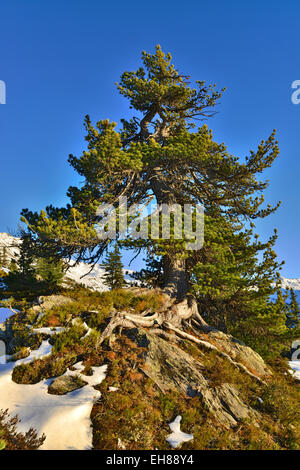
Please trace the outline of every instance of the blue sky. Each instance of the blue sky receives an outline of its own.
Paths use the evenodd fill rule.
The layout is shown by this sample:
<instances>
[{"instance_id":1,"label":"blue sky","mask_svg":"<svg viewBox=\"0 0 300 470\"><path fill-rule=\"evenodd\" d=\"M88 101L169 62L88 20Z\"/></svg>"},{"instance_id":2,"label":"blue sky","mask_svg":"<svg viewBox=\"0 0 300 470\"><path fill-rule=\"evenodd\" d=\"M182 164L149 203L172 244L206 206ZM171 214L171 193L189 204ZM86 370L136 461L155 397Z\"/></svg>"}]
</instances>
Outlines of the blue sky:
<instances>
[{"instance_id":1,"label":"blue sky","mask_svg":"<svg viewBox=\"0 0 300 470\"><path fill-rule=\"evenodd\" d=\"M299 213L300 135L300 106L291 103L291 83L300 78L299 27L300 4L297 0L223 1L205 2L201 0L180 2L170 0L145 2L135 1L110 3L93 0L44 0L11 0L1 5L0 42L1 46L0 79L5 81L7 88L7 103L0 106L0 144L1 186L0 231L16 230L21 208L40 209L51 203L58 206L66 204L66 188L81 181L67 164L68 153L79 155L85 145L82 120L88 112L93 121L106 118L119 122L128 113L127 102L118 92L114 85L123 71L136 69L140 64L141 50L154 51L155 44L160 43L164 50L172 53L175 63L183 73L227 89L218 108L218 114L208 122L217 141L226 142L230 152L243 158L276 128L281 153L273 168L266 173L272 183L266 194L267 202L284 201L277 213L258 223L258 230L264 240L276 226L279 232L277 247L279 258L287 261L282 273L288 277L300 277L299 241L300 223Z\"/></svg>"}]
</instances>

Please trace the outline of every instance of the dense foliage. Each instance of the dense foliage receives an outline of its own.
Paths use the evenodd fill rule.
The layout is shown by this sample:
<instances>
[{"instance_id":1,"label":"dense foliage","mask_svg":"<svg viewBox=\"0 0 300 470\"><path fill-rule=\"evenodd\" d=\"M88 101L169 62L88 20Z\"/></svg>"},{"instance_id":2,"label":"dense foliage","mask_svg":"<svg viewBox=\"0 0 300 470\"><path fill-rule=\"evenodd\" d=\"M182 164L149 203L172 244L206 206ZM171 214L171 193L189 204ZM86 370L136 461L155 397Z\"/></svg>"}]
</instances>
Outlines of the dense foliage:
<instances>
[{"instance_id":1,"label":"dense foliage","mask_svg":"<svg viewBox=\"0 0 300 470\"><path fill-rule=\"evenodd\" d=\"M117 244L116 244L113 251L108 253L105 260L101 265L105 270L104 277L104 283L112 289L119 289L125 286L125 281L123 271L123 266L119 249Z\"/></svg>"}]
</instances>

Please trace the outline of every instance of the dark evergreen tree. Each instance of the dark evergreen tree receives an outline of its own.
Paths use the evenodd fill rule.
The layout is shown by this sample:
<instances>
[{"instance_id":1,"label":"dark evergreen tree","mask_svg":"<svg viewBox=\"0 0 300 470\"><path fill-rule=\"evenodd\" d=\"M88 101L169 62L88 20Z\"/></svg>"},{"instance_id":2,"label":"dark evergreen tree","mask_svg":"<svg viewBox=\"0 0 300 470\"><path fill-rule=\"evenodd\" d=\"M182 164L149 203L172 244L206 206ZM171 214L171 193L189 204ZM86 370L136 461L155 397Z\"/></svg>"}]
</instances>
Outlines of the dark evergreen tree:
<instances>
[{"instance_id":1,"label":"dark evergreen tree","mask_svg":"<svg viewBox=\"0 0 300 470\"><path fill-rule=\"evenodd\" d=\"M25 278L29 280L35 277L35 272L34 264L35 260L35 243L31 233L29 232L24 232L21 234L21 238L20 253L17 262L18 270L21 275Z\"/></svg>"},{"instance_id":2,"label":"dark evergreen tree","mask_svg":"<svg viewBox=\"0 0 300 470\"><path fill-rule=\"evenodd\" d=\"M298 301L294 290L290 288L290 301L288 305L287 320L286 325L290 328L299 328L300 326L300 309Z\"/></svg>"},{"instance_id":3,"label":"dark evergreen tree","mask_svg":"<svg viewBox=\"0 0 300 470\"><path fill-rule=\"evenodd\" d=\"M128 121L121 119L123 128L117 133L115 124L103 119L93 126L89 117L85 118L87 149L81 157L69 156L70 165L85 179L81 187L70 187L68 193L71 203L65 208L48 207L39 214L23 210L22 219L43 243L57 247L63 256L96 263L113 240L98 240L96 225L100 221L97 209L102 203L111 203L117 207L119 196L126 196L129 204L138 203L143 204L153 200L158 204L176 204L183 208L185 204L202 204L205 209L207 231L204 247L194 252L187 249L187 233L177 240L172 232L169 240L165 240L160 232L158 240L128 239L123 242L127 247L146 250L159 265L159 284L174 300L172 315L168 312L160 314L159 325L169 327L183 328L183 321L190 317L203 329L209 328L190 295L192 285L196 283L203 291L207 286L200 285L208 273L207 282L232 304L235 297L239 306L257 288L266 303L278 265L273 248L273 238L265 246L265 259L260 266L256 260L256 253L264 248L251 240L251 234L245 230L245 222L268 216L280 205L263 207L264 194L269 182L260 179L261 173L272 165L279 152L274 132L242 161L228 152L226 146L213 141L212 133L205 124L195 130L196 122L213 115L215 106L221 95L214 86L208 86L202 81L196 81L195 88L191 88L189 78L177 70L171 62L171 54L165 55L158 45L154 55L143 52L142 58L144 66L133 72L124 72L117 89L130 101L130 107L139 114ZM139 318L132 323L125 321L126 326L139 324ZM108 328L102 338L112 330ZM156 320L149 321L149 327ZM141 324L148 323L142 318ZM222 236L226 242L222 245Z\"/></svg>"},{"instance_id":4,"label":"dark evergreen tree","mask_svg":"<svg viewBox=\"0 0 300 470\"><path fill-rule=\"evenodd\" d=\"M49 290L53 291L57 289L61 284L63 280L64 276L65 267L62 261L57 259L49 258L38 258L35 271L37 276L48 286Z\"/></svg>"},{"instance_id":5,"label":"dark evergreen tree","mask_svg":"<svg viewBox=\"0 0 300 470\"><path fill-rule=\"evenodd\" d=\"M17 273L18 271L18 266L16 260L12 259L10 262L9 267L10 273Z\"/></svg>"},{"instance_id":6,"label":"dark evergreen tree","mask_svg":"<svg viewBox=\"0 0 300 470\"><path fill-rule=\"evenodd\" d=\"M105 284L112 289L118 289L123 287L126 283L124 277L123 270L123 266L119 249L117 244L115 244L114 250L108 253L105 260L100 266L105 270L104 278L105 276Z\"/></svg>"},{"instance_id":7,"label":"dark evergreen tree","mask_svg":"<svg viewBox=\"0 0 300 470\"><path fill-rule=\"evenodd\" d=\"M5 277L5 282L10 290L17 291L25 290L30 289L34 286L36 282L35 275L35 266L36 258L35 247L35 243L34 239L32 235L29 231L23 231L21 234L21 241L19 251L19 253L16 257L16 259L11 259L9 268L10 270L9 275Z\"/></svg>"},{"instance_id":8,"label":"dark evergreen tree","mask_svg":"<svg viewBox=\"0 0 300 470\"><path fill-rule=\"evenodd\" d=\"M33 234L29 231L21 231L21 237L20 250L16 258L11 260L10 267L10 274L5 278L5 282L10 290L15 291L42 292L43 293L52 292L58 288L62 281L65 267L63 262L55 255L53 251L47 248L47 244L40 243L38 239L34 238Z\"/></svg>"}]
</instances>

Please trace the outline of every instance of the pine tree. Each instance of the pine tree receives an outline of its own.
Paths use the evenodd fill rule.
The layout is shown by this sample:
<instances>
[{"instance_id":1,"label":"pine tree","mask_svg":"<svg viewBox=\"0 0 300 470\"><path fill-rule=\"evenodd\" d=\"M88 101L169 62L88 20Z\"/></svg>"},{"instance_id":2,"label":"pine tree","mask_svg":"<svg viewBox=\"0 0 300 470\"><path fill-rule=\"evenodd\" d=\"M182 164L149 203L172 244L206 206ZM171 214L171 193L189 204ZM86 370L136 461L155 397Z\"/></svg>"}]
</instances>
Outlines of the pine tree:
<instances>
[{"instance_id":1,"label":"pine tree","mask_svg":"<svg viewBox=\"0 0 300 470\"><path fill-rule=\"evenodd\" d=\"M213 115L221 94L215 87L198 80L192 89L190 85L190 79L175 68L170 54L165 55L158 45L155 54L142 53L143 66L136 71L123 73L118 88L121 94L129 100L130 107L138 113L130 120L121 119L122 129L117 133L115 123L103 119L93 126L89 117L85 119L87 149L79 158L70 154L69 163L85 181L81 187L70 186L67 194L71 203L65 208L48 207L39 214L26 209L22 211L22 219L43 242L58 248L62 256L69 257L75 256L77 261L98 262L113 239L99 240L96 225L99 221L97 210L101 204L110 203L117 207L118 198L126 196L129 204L137 203L144 204L154 199L157 204L176 204L183 208L185 204L203 204L207 221L217 221L211 223L211 239L206 239L203 248L192 252L187 249L185 232L180 240L173 235L167 240L162 237L154 240L128 239L121 243L130 248L147 250L160 264L160 286L174 299L173 326L182 328L182 320L192 316L201 328L208 328L189 292L195 276L199 278L203 264L210 265L211 278L217 285L216 289L222 291L222 284L226 284L226 294L230 294L240 282L243 287L243 296L251 283L250 276L243 279L242 271L247 268L247 261L241 261L245 253L254 277L256 267L260 270L258 275L262 293L270 291L270 275L263 281L263 271L275 273L276 267L275 255L271 247L267 248L264 264L259 268L254 262L256 246L252 246L247 232L243 231L245 221L266 217L275 211L279 205L264 207L264 192L269 182L260 179L261 173L272 165L279 152L274 130L266 140L261 141L256 151L251 150L245 161L241 162L229 152L224 144L215 142L212 133L205 124L196 129L196 123ZM226 226L228 242L222 249L222 226ZM216 262L222 260L223 273ZM229 259L231 269L226 269L226 263ZM159 324L164 325L164 313ZM174 301L181 301L179 308ZM216 261L210 262L209 257Z\"/></svg>"},{"instance_id":2,"label":"pine tree","mask_svg":"<svg viewBox=\"0 0 300 470\"><path fill-rule=\"evenodd\" d=\"M225 223L223 219L206 217L205 227L206 231L206 243L204 249L197 254L197 262L192 271L193 290L199 301L199 311L210 323L224 331L230 332L235 323L260 311L259 304L265 305L276 292L280 283L279 272L284 264L278 262L274 248L277 238L277 232L268 240L264 243L260 242L257 234L253 233L253 227L242 232L238 231L229 223ZM282 311L283 319L285 314Z\"/></svg>"},{"instance_id":3,"label":"pine tree","mask_svg":"<svg viewBox=\"0 0 300 470\"><path fill-rule=\"evenodd\" d=\"M10 290L15 291L27 290L32 288L33 289L36 283L35 274L36 253L35 252L35 243L34 239L32 235L29 231L23 231L20 238L21 240L19 255L15 259L11 259L9 269L10 271L8 275L5 279L5 282Z\"/></svg>"},{"instance_id":4,"label":"pine tree","mask_svg":"<svg viewBox=\"0 0 300 470\"><path fill-rule=\"evenodd\" d=\"M48 287L52 291L57 289L61 284L63 280L64 276L64 265L62 261L49 258L38 258L37 263L35 271L36 275L40 277Z\"/></svg>"},{"instance_id":5,"label":"pine tree","mask_svg":"<svg viewBox=\"0 0 300 470\"><path fill-rule=\"evenodd\" d=\"M121 255L117 244L115 244L114 250L108 253L105 260L100 266L106 271L104 275L105 279L104 283L111 289L118 289L123 288L126 282L124 278L123 269L123 265L121 259Z\"/></svg>"},{"instance_id":6,"label":"pine tree","mask_svg":"<svg viewBox=\"0 0 300 470\"><path fill-rule=\"evenodd\" d=\"M34 240L30 232L24 232L21 234L21 238L20 253L17 262L19 272L24 279L30 280L34 278L35 272L34 264L35 260L35 245Z\"/></svg>"},{"instance_id":7,"label":"pine tree","mask_svg":"<svg viewBox=\"0 0 300 470\"><path fill-rule=\"evenodd\" d=\"M288 305L287 319L286 323L289 328L299 328L300 326L300 309L294 289L290 289L290 302Z\"/></svg>"}]
</instances>

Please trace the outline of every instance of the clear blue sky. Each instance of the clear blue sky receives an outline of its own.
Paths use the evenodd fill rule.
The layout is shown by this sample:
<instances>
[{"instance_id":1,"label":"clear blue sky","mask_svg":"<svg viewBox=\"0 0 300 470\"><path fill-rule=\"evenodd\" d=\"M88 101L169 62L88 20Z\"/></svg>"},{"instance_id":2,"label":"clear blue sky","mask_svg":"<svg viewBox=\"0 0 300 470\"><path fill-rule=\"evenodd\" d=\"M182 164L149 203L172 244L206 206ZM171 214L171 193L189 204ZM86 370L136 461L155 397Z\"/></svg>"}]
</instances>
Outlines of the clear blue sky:
<instances>
[{"instance_id":1,"label":"clear blue sky","mask_svg":"<svg viewBox=\"0 0 300 470\"><path fill-rule=\"evenodd\" d=\"M276 226L279 230L278 257L287 261L282 274L288 277L300 277L299 241L300 105L291 104L291 83L300 78L299 32L300 4L297 0L279 1L275 0L247 1L233 0L208 2L203 0L179 2L169 0L103 2L99 0L11 0L1 4L0 42L1 46L0 77L7 84L7 104L0 106L1 209L0 214L0 231L15 230L21 208L40 209L50 203L60 206L66 203L65 193L68 186L80 182L66 161L69 153L79 155L85 146L82 122L86 113L95 121L106 117L118 122L127 112L127 101L118 94L114 84L124 70L135 70L140 64L141 50L153 51L155 44L160 43L165 51L171 51L175 63L184 73L227 89L218 108L219 114L208 122L214 133L215 139L226 143L231 153L243 157L276 127L281 151L279 159L268 173L271 185L267 193L267 202L284 201L278 212L258 224L259 231L264 239Z\"/></svg>"}]
</instances>

